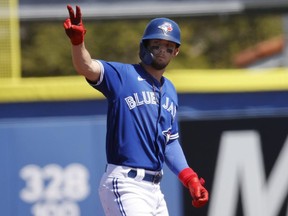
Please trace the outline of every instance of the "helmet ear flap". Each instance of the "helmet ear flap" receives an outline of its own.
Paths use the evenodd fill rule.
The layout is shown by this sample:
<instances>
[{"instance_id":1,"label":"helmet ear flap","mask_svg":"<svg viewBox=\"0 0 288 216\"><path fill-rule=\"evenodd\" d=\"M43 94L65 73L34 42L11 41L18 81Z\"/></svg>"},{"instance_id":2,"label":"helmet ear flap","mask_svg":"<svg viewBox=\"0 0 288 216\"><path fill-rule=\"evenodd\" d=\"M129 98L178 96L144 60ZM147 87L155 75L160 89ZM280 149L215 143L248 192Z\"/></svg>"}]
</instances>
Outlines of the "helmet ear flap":
<instances>
[{"instance_id":1,"label":"helmet ear flap","mask_svg":"<svg viewBox=\"0 0 288 216\"><path fill-rule=\"evenodd\" d=\"M140 47L139 56L143 63L147 65L151 65L154 59L154 57L152 53L146 48L142 40L140 43Z\"/></svg>"}]
</instances>

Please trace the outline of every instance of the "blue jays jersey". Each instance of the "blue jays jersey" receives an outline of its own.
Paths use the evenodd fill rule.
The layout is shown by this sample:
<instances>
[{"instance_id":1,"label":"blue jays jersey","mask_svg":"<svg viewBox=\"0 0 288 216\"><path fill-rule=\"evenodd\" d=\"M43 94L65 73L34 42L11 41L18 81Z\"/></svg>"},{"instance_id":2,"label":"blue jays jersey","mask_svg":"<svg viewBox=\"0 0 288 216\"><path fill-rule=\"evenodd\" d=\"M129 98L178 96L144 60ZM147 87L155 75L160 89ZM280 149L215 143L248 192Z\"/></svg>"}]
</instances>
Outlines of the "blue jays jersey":
<instances>
[{"instance_id":1,"label":"blue jays jersey","mask_svg":"<svg viewBox=\"0 0 288 216\"><path fill-rule=\"evenodd\" d=\"M93 87L103 93L108 101L106 147L107 162L113 164L147 169L150 170L161 170L164 162L165 147L174 140L178 138L178 126L176 114L178 106L177 94L174 85L166 78L162 76L161 83L147 73L141 65L137 64L126 64L114 62L108 62L100 60L99 62L101 66L101 73L100 80L96 85L90 83Z\"/></svg>"}]
</instances>

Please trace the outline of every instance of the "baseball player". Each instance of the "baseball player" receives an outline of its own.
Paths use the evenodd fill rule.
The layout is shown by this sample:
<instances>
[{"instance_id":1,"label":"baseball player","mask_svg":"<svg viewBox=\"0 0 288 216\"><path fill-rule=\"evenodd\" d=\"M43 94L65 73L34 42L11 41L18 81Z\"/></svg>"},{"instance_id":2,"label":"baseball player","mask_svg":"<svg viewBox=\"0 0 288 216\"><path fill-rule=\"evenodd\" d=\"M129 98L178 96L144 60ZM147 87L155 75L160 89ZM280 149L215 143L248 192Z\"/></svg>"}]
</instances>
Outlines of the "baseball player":
<instances>
[{"instance_id":1,"label":"baseball player","mask_svg":"<svg viewBox=\"0 0 288 216\"><path fill-rule=\"evenodd\" d=\"M177 113L178 103L176 91L173 85L163 74L170 61L179 54L180 43L180 29L174 21L166 18L157 18L150 21L145 30L140 43L139 55L141 62L137 64L128 64L92 59L89 53L85 47L84 38L86 31L82 21L81 7L76 6L76 14L70 5L67 5L70 18L64 22L64 28L72 44L72 58L74 66L78 73L84 76L89 84L104 95L108 102L106 148L107 165L99 187L99 194L105 214L113 216L169 215L164 197L160 188L160 183L163 173L162 169L164 161L185 187L189 188L192 198L192 205L196 207L203 207L208 202L208 192L204 187L204 180L199 180L198 176L188 165L178 139Z\"/></svg>"}]
</instances>

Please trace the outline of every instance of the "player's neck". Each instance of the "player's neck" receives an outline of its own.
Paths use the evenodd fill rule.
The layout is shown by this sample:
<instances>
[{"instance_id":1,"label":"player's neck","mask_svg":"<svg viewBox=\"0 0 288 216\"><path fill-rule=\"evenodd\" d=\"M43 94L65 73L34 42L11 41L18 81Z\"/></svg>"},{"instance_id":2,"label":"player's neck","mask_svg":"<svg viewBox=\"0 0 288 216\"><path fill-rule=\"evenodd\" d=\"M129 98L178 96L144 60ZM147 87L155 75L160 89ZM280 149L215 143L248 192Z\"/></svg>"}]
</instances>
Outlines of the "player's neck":
<instances>
[{"instance_id":1,"label":"player's neck","mask_svg":"<svg viewBox=\"0 0 288 216\"><path fill-rule=\"evenodd\" d=\"M149 65L148 65L141 63L140 64L146 71L148 73L153 77L160 82L161 82L161 79L165 71L165 68L160 70L158 70Z\"/></svg>"}]
</instances>

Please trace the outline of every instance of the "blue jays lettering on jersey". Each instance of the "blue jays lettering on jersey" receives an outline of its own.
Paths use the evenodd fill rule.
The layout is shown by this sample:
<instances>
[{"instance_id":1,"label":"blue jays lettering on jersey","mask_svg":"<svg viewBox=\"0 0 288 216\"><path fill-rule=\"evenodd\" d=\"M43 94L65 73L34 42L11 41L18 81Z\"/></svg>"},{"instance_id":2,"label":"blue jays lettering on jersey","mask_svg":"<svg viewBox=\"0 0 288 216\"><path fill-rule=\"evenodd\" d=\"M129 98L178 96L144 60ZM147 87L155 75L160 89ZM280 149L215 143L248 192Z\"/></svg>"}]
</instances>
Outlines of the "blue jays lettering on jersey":
<instances>
[{"instance_id":1,"label":"blue jays lettering on jersey","mask_svg":"<svg viewBox=\"0 0 288 216\"><path fill-rule=\"evenodd\" d=\"M106 145L107 162L111 164L142 168L150 170L161 170L164 162L164 158L165 148L169 143L178 138L178 126L176 114L178 106L177 94L174 86L167 78L163 77L160 83L148 73L144 69L140 64L126 64L115 62L98 61L102 68L100 81L96 85L90 84L107 98L108 102Z\"/></svg>"}]
</instances>

